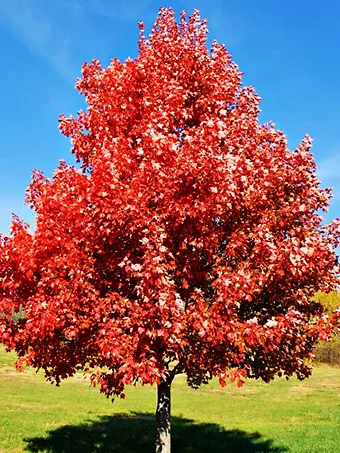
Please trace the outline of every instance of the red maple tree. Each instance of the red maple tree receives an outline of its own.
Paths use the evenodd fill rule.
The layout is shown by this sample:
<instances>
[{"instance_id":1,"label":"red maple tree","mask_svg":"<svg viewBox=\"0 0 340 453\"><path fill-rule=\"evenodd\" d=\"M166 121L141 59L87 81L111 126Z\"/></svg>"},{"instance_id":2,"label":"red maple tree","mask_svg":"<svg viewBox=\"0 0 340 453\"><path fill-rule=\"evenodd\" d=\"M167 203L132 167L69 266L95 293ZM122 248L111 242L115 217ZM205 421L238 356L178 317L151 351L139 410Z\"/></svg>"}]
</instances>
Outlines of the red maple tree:
<instances>
[{"instance_id":1,"label":"red maple tree","mask_svg":"<svg viewBox=\"0 0 340 453\"><path fill-rule=\"evenodd\" d=\"M57 383L81 369L93 370L91 378L107 396L124 396L124 387L138 382L158 385L156 452L170 452L170 385L176 374L185 373L190 386L196 388L216 376L222 384L235 380L241 385L246 377L261 378L267 382L277 374L302 378L310 375L315 343L329 334L331 328L319 305L310 299L319 290L328 291L339 283L335 248L338 244L339 222L324 226L320 214L329 206L330 190L320 188L312 153L310 137L306 136L297 150L289 151L285 135L271 124L259 124L259 98L253 88L241 86L241 73L224 46L214 41L211 50L207 48L207 26L196 10L189 18L183 13L177 23L172 9L161 9L148 40L140 23L139 55L122 63L115 58L106 69L97 61L82 66L82 77L75 87L85 96L88 107L75 118L61 116L60 131L71 139L79 168L61 162L51 180L35 170L25 199L36 212L36 227L33 234L22 220L14 217L10 235L0 237L0 341L19 354L18 366L24 363L44 370L47 378Z\"/></svg>"}]
</instances>

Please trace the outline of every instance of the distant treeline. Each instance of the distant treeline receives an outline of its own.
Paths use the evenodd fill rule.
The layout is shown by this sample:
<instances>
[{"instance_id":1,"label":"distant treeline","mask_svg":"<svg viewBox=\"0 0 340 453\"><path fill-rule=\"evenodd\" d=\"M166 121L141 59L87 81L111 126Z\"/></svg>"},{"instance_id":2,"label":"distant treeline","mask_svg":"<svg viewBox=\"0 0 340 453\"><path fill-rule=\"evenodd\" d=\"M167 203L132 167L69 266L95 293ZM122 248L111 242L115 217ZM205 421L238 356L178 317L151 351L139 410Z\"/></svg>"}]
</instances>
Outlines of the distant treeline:
<instances>
[{"instance_id":1,"label":"distant treeline","mask_svg":"<svg viewBox=\"0 0 340 453\"><path fill-rule=\"evenodd\" d=\"M340 334L334 336L330 342L322 342L318 345L316 353L316 361L326 363L340 365ZM337 291L333 291L327 294L320 292L316 294L315 299L320 302L323 306L327 314L331 314L335 310L340 307L340 293Z\"/></svg>"}]
</instances>

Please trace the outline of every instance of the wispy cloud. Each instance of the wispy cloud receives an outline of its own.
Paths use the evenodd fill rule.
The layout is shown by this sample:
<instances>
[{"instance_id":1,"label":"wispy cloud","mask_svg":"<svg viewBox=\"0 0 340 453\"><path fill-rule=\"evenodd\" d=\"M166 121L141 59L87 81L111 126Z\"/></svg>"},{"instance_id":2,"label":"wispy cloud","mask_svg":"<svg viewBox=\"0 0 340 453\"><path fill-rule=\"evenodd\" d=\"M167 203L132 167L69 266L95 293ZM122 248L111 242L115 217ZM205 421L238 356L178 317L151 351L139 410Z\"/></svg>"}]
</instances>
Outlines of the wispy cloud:
<instances>
[{"instance_id":1,"label":"wispy cloud","mask_svg":"<svg viewBox=\"0 0 340 453\"><path fill-rule=\"evenodd\" d=\"M111 19L118 20L124 22L134 22L136 23L141 20L146 20L147 13L149 9L152 4L152 0L146 0L142 1L138 0L120 0L113 2L110 0L90 0L90 7L95 13Z\"/></svg>"},{"instance_id":2,"label":"wispy cloud","mask_svg":"<svg viewBox=\"0 0 340 453\"><path fill-rule=\"evenodd\" d=\"M221 8L213 7L212 9L206 8L207 10L206 16L208 20L208 29L212 32L213 38L217 38L220 42L225 43L227 47L234 45L241 41L244 37L245 33L245 27L241 16L239 15L237 16L228 14L225 10ZM203 10L203 16L206 14Z\"/></svg>"},{"instance_id":3,"label":"wispy cloud","mask_svg":"<svg viewBox=\"0 0 340 453\"><path fill-rule=\"evenodd\" d=\"M321 180L332 180L336 179L340 180L340 153L336 153L322 160L318 166L318 172L317 170L318 175Z\"/></svg>"},{"instance_id":4,"label":"wispy cloud","mask_svg":"<svg viewBox=\"0 0 340 453\"><path fill-rule=\"evenodd\" d=\"M50 16L54 13L51 9L49 14L41 7L44 3L41 4L34 0L0 0L0 23L5 27L11 30L24 44L30 52L46 61L49 64L61 75L68 80L74 79L74 72L69 60L69 43L70 37L67 31L56 27ZM75 8L77 8L78 1L74 0L69 2ZM78 12L80 6L78 4Z\"/></svg>"},{"instance_id":5,"label":"wispy cloud","mask_svg":"<svg viewBox=\"0 0 340 453\"><path fill-rule=\"evenodd\" d=\"M67 10L71 11L74 15L79 17L80 16L84 14L85 10L85 8L83 4L82 5L82 0L59 0L59 5L64 7Z\"/></svg>"}]
</instances>

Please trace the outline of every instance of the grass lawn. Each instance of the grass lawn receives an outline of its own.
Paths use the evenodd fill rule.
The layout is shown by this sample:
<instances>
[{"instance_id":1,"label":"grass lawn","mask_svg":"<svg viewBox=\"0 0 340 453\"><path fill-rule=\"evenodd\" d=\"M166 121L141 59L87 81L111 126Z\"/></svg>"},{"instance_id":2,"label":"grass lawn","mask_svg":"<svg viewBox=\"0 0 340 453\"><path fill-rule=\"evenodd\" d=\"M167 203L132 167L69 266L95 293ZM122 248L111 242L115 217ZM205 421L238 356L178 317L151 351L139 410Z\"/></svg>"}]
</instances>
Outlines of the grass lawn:
<instances>
[{"instance_id":1,"label":"grass lawn","mask_svg":"<svg viewBox=\"0 0 340 453\"><path fill-rule=\"evenodd\" d=\"M229 384L223 391L216 382L195 391L187 387L184 376L177 377L174 382L172 396L172 453L236 453L280 453L286 452L305 453L340 452L340 369L322 365L315 368L313 377L305 381L279 379L270 384L250 381L241 389ZM80 375L66 381L58 388L46 383L42 375L31 370L19 374L11 367L15 357L0 348L0 453L29 451L34 452L69 453L111 452L140 453L153 452L155 397L155 387L132 387L127 390L127 399L110 402L95 389L89 387L88 382Z\"/></svg>"}]
</instances>

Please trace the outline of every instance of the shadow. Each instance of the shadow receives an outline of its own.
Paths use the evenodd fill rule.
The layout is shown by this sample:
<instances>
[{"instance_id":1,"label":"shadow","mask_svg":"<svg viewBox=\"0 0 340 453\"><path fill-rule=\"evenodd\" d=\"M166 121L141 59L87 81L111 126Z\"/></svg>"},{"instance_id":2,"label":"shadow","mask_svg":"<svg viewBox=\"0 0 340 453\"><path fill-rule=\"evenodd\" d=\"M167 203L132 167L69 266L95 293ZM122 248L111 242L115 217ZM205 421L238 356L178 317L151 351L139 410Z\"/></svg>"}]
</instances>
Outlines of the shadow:
<instances>
[{"instance_id":1,"label":"shadow","mask_svg":"<svg viewBox=\"0 0 340 453\"><path fill-rule=\"evenodd\" d=\"M85 424L64 426L48 432L47 438L40 437L24 439L27 444L25 450L32 452L67 453L112 453L116 452L133 453L154 453L155 421L154 415L146 413L135 413L130 415L121 414L110 416L103 416L99 420L89 421ZM275 447L272 440L265 439L258 433L248 433L238 430L226 430L215 424L197 424L192 420L176 417L172 417L172 452L177 453L206 453L210 451L215 451L233 453L281 453L288 450L284 448Z\"/></svg>"}]
</instances>

